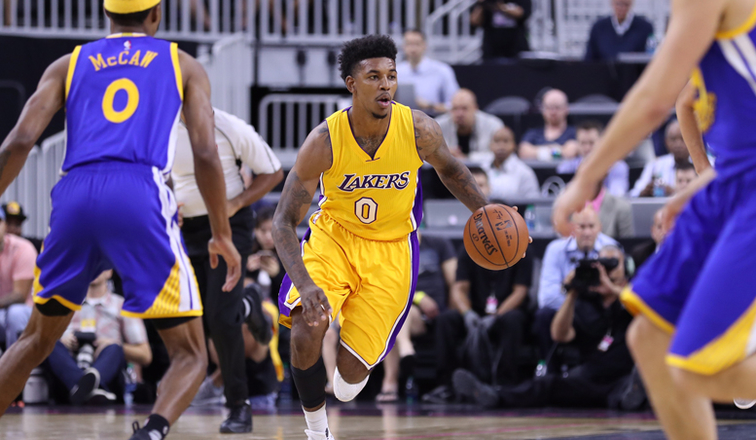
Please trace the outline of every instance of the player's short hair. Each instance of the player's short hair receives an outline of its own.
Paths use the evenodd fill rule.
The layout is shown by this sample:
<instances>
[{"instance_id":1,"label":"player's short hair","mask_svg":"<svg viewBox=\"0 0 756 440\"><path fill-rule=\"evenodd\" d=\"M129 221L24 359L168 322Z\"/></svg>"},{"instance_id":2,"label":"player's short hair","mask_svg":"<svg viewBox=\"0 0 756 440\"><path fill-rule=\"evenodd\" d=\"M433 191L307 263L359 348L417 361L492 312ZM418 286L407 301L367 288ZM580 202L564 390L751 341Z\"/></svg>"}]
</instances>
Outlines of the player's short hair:
<instances>
[{"instance_id":1,"label":"player's short hair","mask_svg":"<svg viewBox=\"0 0 756 440\"><path fill-rule=\"evenodd\" d=\"M122 26L139 26L143 24L147 18L154 7L145 10L133 13L123 14L119 14L108 12L108 15L113 22L117 25Z\"/></svg>"},{"instance_id":2,"label":"player's short hair","mask_svg":"<svg viewBox=\"0 0 756 440\"><path fill-rule=\"evenodd\" d=\"M396 60L397 48L392 38L386 35L368 35L368 36L351 40L345 43L338 57L339 69L343 80L352 75L355 67L363 60L374 58L389 58L394 61Z\"/></svg>"},{"instance_id":3,"label":"player's short hair","mask_svg":"<svg viewBox=\"0 0 756 440\"><path fill-rule=\"evenodd\" d=\"M695 170L694 164L687 160L683 160L685 161L680 161L675 163L675 172L680 171Z\"/></svg>"},{"instance_id":4,"label":"player's short hair","mask_svg":"<svg viewBox=\"0 0 756 440\"><path fill-rule=\"evenodd\" d=\"M575 130L597 130L600 135L604 131L604 125L600 121L594 120L585 120L580 123Z\"/></svg>"}]
</instances>

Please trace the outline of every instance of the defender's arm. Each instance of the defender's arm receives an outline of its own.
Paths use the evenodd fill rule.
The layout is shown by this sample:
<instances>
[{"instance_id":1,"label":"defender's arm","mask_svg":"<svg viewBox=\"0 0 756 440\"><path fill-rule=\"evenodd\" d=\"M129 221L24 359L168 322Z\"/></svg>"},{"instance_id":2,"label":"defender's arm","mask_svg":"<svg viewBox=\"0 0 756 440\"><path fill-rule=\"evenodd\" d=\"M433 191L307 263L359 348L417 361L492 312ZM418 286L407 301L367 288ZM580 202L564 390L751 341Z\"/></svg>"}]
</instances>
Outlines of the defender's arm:
<instances>
[{"instance_id":1,"label":"defender's arm","mask_svg":"<svg viewBox=\"0 0 756 440\"><path fill-rule=\"evenodd\" d=\"M696 92L695 87L689 82L683 90L678 98L676 105L676 113L680 126L683 139L687 147L696 171L699 175L704 171L711 167L706 150L705 144L695 116L694 107Z\"/></svg>"},{"instance_id":2,"label":"defender's arm","mask_svg":"<svg viewBox=\"0 0 756 440\"><path fill-rule=\"evenodd\" d=\"M65 103L65 84L69 65L70 55L65 55L54 62L47 68L42 77L35 92L26 103L17 122L0 147L0 195L4 192L10 184L18 175L23 167L27 157L34 144L47 126L54 115Z\"/></svg>"},{"instance_id":3,"label":"defender's arm","mask_svg":"<svg viewBox=\"0 0 756 440\"><path fill-rule=\"evenodd\" d=\"M307 271L302 258L300 244L296 232L296 228L306 214L311 203L321 175L332 166L332 158L331 141L327 123L323 122L311 132L299 150L296 162L286 180L279 203L273 218L273 234L278 255L294 285L300 294L304 317L309 325L317 326L319 321L326 321L331 312L331 308L321 288L317 287Z\"/></svg>"},{"instance_id":4,"label":"defender's arm","mask_svg":"<svg viewBox=\"0 0 756 440\"><path fill-rule=\"evenodd\" d=\"M487 204L485 196L481 192L468 168L452 155L443 137L440 127L436 121L420 111L413 110L416 146L421 158L433 166L444 184L456 198L466 205L472 212Z\"/></svg>"}]
</instances>

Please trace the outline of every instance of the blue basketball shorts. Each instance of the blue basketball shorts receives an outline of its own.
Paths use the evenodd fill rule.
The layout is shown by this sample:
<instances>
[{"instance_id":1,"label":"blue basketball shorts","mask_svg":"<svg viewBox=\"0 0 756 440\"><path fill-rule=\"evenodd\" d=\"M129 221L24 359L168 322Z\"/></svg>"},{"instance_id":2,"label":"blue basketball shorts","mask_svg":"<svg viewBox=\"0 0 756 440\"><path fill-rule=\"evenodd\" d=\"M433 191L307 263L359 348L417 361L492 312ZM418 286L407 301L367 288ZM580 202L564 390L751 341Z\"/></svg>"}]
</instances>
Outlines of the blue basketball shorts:
<instances>
[{"instance_id":1,"label":"blue basketball shorts","mask_svg":"<svg viewBox=\"0 0 756 440\"><path fill-rule=\"evenodd\" d=\"M144 318L167 318L201 316L202 308L197 282L183 243L177 221L177 206L172 192L157 169L144 165L112 162L87 165L74 168L56 184L51 193L52 207L49 232L37 261L33 300L41 305L53 298L72 310L78 310L86 296L89 284L104 270L114 268L122 279L125 299L122 312L124 316Z\"/></svg>"},{"instance_id":2,"label":"blue basketball shorts","mask_svg":"<svg viewBox=\"0 0 756 440\"><path fill-rule=\"evenodd\" d=\"M639 271L633 282L632 288L626 289L621 298L627 309L635 314L642 313L659 327L673 336L666 362L670 365L696 373L710 375L715 374L745 359L756 351L756 227L756 175L741 175L725 178L718 177L694 197L678 218L674 228L659 250Z\"/></svg>"}]
</instances>

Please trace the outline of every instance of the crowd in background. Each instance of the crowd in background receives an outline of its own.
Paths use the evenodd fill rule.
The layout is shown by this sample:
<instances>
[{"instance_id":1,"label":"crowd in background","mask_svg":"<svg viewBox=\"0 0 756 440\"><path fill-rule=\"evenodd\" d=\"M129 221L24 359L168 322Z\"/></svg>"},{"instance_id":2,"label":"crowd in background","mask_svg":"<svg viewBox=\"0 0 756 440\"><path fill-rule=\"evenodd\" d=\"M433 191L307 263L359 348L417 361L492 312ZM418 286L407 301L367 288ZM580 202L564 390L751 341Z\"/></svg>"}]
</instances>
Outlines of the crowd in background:
<instances>
[{"instance_id":1,"label":"crowd in background","mask_svg":"<svg viewBox=\"0 0 756 440\"><path fill-rule=\"evenodd\" d=\"M475 265L460 244L420 229L420 271L412 309L393 350L379 369L383 371L363 394L382 403L408 400L441 403L465 400L485 406L521 407L555 405L639 409L645 399L624 339L630 317L617 300L638 266L657 250L663 239L660 217L655 214L651 231L635 230L629 198L668 197L681 190L696 176L677 122L672 118L663 129L666 153L648 161L636 181L631 181L628 164L622 161L612 167L584 211L574 217L575 236L553 239L542 255L531 253L511 269L493 272ZM543 120L541 125L525 128L521 135L496 116L480 110L474 92L460 87L450 66L425 56L426 42L423 33L411 29L404 34L403 61L397 64L399 82L414 85L414 106L436 117L450 150L469 166L480 187L493 203L544 196L533 166L549 164L561 175L572 175L602 137L603 123L590 119L571 125L568 95L552 87L534 97ZM241 191L275 174L249 210L234 210L246 256L244 285L237 295L243 310L213 309L206 319L211 367L193 405L229 405L241 395L255 408L273 408L279 401L293 399L288 370L288 330L277 325L277 295L284 273L271 236L274 205L259 199L282 180L281 166L266 143L248 126L239 128L249 139L247 150L225 152ZM50 357L36 370L32 380L45 379L47 393L29 385L18 404L49 402L84 404L151 402L168 363L165 348L149 322L120 316L122 300L118 275L107 270L91 283L85 301ZM42 243L38 237L22 237L23 207L11 201L0 209L0 347L7 348L16 340L31 315L35 260ZM484 58L509 57L528 49L524 24L531 12L531 0L479 0L472 8L471 23L484 29ZM614 14L594 24L585 53L586 60L613 59L620 52L644 52L653 29L646 19L632 14L632 0L611 0ZM196 219L207 213L186 205L184 231L188 244L201 243L207 228ZM241 367L232 374L219 369L230 339L215 336L232 330ZM332 376L339 330L335 323L326 335L323 352L327 368ZM621 239L639 236L652 237L632 249L622 248ZM220 325L238 312L244 324L229 330ZM469 394L473 382L486 385L487 393ZM196 269L206 255L188 252Z\"/></svg>"}]
</instances>

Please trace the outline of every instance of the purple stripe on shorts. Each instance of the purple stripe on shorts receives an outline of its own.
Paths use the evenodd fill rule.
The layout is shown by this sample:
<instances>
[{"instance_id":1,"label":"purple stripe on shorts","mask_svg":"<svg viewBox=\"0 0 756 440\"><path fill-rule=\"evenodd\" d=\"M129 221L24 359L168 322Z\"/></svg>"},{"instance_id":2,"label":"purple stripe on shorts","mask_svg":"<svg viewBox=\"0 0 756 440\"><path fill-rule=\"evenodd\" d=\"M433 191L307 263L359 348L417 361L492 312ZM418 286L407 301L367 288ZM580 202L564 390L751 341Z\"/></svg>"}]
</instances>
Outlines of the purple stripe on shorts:
<instances>
[{"instance_id":1,"label":"purple stripe on shorts","mask_svg":"<svg viewBox=\"0 0 756 440\"><path fill-rule=\"evenodd\" d=\"M419 243L416 230L410 234L410 249L412 254L411 281L411 287L405 309L399 320L398 324L392 333L389 340L388 346L384 354L378 362L382 361L394 346L396 338L398 334L405 322L409 314L414 296L416 287L419 267Z\"/></svg>"},{"instance_id":2,"label":"purple stripe on shorts","mask_svg":"<svg viewBox=\"0 0 756 440\"><path fill-rule=\"evenodd\" d=\"M413 206L412 211L417 227L419 227L422 221L423 215L423 199L421 179L421 174L422 168L419 168L417 176L417 188L414 202Z\"/></svg>"},{"instance_id":3,"label":"purple stripe on shorts","mask_svg":"<svg viewBox=\"0 0 756 440\"><path fill-rule=\"evenodd\" d=\"M288 292L292 286L292 282L288 274L286 274L283 280L278 294L278 298L279 312L283 315L289 317L292 310L287 306L286 301L286 297ZM300 249L303 249L304 245L310 237L311 230L308 228L301 242Z\"/></svg>"}]
</instances>

